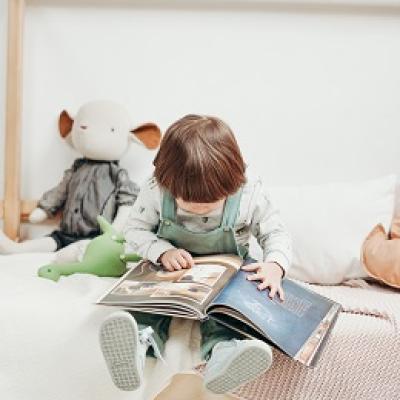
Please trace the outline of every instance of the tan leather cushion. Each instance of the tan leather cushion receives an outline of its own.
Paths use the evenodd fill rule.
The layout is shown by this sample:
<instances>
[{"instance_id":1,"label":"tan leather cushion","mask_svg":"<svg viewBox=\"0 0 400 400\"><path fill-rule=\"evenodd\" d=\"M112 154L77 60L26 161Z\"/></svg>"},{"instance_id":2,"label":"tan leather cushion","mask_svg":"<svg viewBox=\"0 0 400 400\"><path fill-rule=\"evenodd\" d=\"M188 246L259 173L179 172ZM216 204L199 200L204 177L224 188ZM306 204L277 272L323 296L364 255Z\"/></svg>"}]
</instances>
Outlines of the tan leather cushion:
<instances>
[{"instance_id":1,"label":"tan leather cushion","mask_svg":"<svg viewBox=\"0 0 400 400\"><path fill-rule=\"evenodd\" d=\"M400 225L393 225L392 228L391 235L392 239L388 239L388 237L383 226L379 224L372 230L363 243L361 255L363 264L366 271L370 276L379 280L393 287L400 288L400 241L399 237L400 229L399 230Z\"/></svg>"}]
</instances>

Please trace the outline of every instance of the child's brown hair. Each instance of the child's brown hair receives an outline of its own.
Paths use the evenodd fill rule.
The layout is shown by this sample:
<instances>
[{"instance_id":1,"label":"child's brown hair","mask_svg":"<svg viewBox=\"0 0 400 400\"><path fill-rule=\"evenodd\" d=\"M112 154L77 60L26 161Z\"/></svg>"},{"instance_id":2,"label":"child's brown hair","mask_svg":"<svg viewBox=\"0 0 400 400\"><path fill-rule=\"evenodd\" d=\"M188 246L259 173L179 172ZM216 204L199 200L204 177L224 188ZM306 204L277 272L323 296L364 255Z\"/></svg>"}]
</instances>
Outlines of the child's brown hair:
<instances>
[{"instance_id":1,"label":"child's brown hair","mask_svg":"<svg viewBox=\"0 0 400 400\"><path fill-rule=\"evenodd\" d=\"M170 191L175 198L180 198L187 202L208 203L217 201L236 192L245 182L245 165L239 147L231 130L226 123L215 117L194 115L187 115L174 123L167 130L161 142L160 148L154 162L155 170L154 174L157 181L160 186Z\"/></svg>"}]
</instances>

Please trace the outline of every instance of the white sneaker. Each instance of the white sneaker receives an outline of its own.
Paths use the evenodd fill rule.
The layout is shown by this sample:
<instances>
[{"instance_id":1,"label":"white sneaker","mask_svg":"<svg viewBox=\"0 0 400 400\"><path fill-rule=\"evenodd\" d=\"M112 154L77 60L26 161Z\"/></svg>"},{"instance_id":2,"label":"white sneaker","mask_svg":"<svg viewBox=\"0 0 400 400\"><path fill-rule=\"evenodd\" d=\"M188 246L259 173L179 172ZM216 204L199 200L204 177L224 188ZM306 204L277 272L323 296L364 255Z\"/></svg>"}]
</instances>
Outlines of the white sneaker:
<instances>
[{"instance_id":1,"label":"white sneaker","mask_svg":"<svg viewBox=\"0 0 400 400\"><path fill-rule=\"evenodd\" d=\"M131 391L138 389L143 381L143 373L147 349L152 342L148 339L153 332L151 326L139 332L137 324L134 318L129 312L119 311L112 314L107 318L103 322L100 329L100 346L110 374L114 383L120 390Z\"/></svg>"},{"instance_id":2,"label":"white sneaker","mask_svg":"<svg viewBox=\"0 0 400 400\"><path fill-rule=\"evenodd\" d=\"M204 384L207 389L216 394L223 394L231 391L243 384L252 380L264 372L271 366L273 357L271 347L263 341L257 340L232 340L220 342L214 346L211 357L206 366L204 374Z\"/></svg>"}]
</instances>

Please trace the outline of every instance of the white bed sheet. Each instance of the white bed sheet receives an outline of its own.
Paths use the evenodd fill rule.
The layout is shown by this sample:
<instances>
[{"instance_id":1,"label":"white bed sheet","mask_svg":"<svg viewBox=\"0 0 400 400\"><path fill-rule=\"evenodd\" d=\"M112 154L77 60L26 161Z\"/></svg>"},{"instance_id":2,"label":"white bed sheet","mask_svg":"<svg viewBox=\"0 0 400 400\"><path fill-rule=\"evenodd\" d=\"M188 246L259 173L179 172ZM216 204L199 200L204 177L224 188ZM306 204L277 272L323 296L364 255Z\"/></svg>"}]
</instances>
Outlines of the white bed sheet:
<instances>
[{"instance_id":1,"label":"white bed sheet","mask_svg":"<svg viewBox=\"0 0 400 400\"><path fill-rule=\"evenodd\" d=\"M171 325L170 336L165 352L166 366L157 360L147 358L145 374L145 383L141 389L135 392L124 392L117 389L113 384L109 376L99 348L98 339L98 329L103 319L114 310L93 304L96 300L115 280L111 278L100 278L90 275L78 274L68 277L62 277L58 283L37 277L36 272L39 267L51 261L53 254L26 254L0 257L0 398L10 400L95 400L151 399L169 380L177 372L191 369L199 360L199 335L197 323L176 318Z\"/></svg>"}]
</instances>

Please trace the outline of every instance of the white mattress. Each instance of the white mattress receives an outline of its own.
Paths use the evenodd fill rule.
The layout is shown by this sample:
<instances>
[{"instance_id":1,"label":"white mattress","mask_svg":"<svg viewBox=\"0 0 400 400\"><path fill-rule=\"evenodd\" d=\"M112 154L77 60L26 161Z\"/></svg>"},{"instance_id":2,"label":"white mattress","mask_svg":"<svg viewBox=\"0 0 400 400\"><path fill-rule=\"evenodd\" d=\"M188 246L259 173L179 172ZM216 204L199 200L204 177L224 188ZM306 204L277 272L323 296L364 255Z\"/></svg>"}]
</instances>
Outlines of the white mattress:
<instances>
[{"instance_id":1,"label":"white mattress","mask_svg":"<svg viewBox=\"0 0 400 400\"><path fill-rule=\"evenodd\" d=\"M198 342L198 328L195 322L175 319L171 327L172 338L168 342L165 355L167 366L153 359L147 359L144 386L137 392L124 392L115 388L107 372L98 344L98 328L102 321L114 309L93 305L97 298L115 281L111 278L99 278L94 276L79 274L60 279L58 283L37 277L36 273L37 269L51 260L53 254L27 254L0 257L0 398L7 400L88 400L150 399L165 384L174 373L189 369L199 361Z\"/></svg>"},{"instance_id":2,"label":"white mattress","mask_svg":"<svg viewBox=\"0 0 400 400\"><path fill-rule=\"evenodd\" d=\"M391 400L400 393L399 362L400 347L399 334L400 303L398 291L375 287L360 289L341 286L313 286L313 289L340 302L346 312L341 314L316 369L303 368L275 350L273 367L263 376L239 389L233 396L214 396L204 391L200 375L176 373L191 370L199 361L199 334L198 323L176 318L171 325L170 336L164 355L168 365L148 358L146 363L145 382L141 390L134 392L123 392L115 388L107 372L98 344L98 329L102 321L113 309L94 305L95 300L116 280L86 275L73 275L56 283L36 276L37 269L51 260L52 254L0 256L0 400L90 400L153 399L162 388L167 387L156 400L226 400L236 398L248 400L275 399L305 399L316 400L329 398L346 399L357 397L364 400L371 398Z\"/></svg>"}]
</instances>

